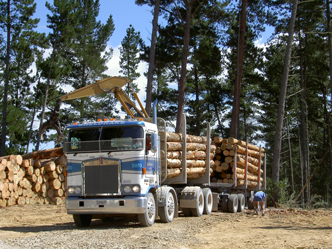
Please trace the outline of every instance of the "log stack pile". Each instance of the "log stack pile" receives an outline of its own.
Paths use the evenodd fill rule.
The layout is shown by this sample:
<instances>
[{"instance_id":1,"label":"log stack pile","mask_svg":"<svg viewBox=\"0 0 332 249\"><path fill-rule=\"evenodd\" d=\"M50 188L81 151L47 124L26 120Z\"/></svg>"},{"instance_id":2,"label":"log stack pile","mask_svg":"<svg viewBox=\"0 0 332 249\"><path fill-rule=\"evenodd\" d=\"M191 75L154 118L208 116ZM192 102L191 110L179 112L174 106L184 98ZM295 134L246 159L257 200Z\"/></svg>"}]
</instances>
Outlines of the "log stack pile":
<instances>
[{"instance_id":1,"label":"log stack pile","mask_svg":"<svg viewBox=\"0 0 332 249\"><path fill-rule=\"evenodd\" d=\"M263 164L264 149L254 145L247 143L243 141L232 138L224 139L215 136L214 140L216 147L215 165L213 169L214 170L211 176L211 182L230 183L234 183L234 162L237 162L236 172L237 184L239 186L244 185L245 173L245 167L246 149L248 145L248 171L247 175L248 183L248 187L253 188L257 187L258 183L259 167L259 159L261 156L261 168ZM260 169L261 179L261 185L263 181L262 175L264 170ZM237 152L235 156L235 154L235 147Z\"/></svg>"},{"instance_id":2,"label":"log stack pile","mask_svg":"<svg viewBox=\"0 0 332 249\"><path fill-rule=\"evenodd\" d=\"M186 135L186 147L187 151L186 155L187 167L187 179L196 179L201 177L205 174L206 170L206 166L207 152L206 154L207 146L207 138L203 136ZM177 176L181 174L182 168L182 134L178 133L166 132L167 148L167 178L172 178ZM213 160L215 152L216 147L213 145L211 145L211 152L210 154L211 166L215 165ZM162 151L162 157L164 157L165 151ZM162 167L166 167L163 164ZM212 172L212 169L209 170Z\"/></svg>"},{"instance_id":3,"label":"log stack pile","mask_svg":"<svg viewBox=\"0 0 332 249\"><path fill-rule=\"evenodd\" d=\"M62 148L57 148L48 150L40 151L24 155L25 156L15 155L6 156L0 158L0 206L2 207L16 205L33 204L37 203L42 204L53 204L60 205L64 203L66 192L66 180L64 175L67 165L67 161L63 153Z\"/></svg>"}]
</instances>

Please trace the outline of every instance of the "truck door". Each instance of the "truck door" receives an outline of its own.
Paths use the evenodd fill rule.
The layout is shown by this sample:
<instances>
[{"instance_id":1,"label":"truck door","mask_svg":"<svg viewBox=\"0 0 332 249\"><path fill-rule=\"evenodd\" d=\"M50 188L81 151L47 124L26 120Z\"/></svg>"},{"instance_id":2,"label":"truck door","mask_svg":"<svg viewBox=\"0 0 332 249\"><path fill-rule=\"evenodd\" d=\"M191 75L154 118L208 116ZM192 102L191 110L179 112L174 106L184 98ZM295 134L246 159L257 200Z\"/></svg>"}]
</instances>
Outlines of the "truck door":
<instances>
[{"instance_id":1,"label":"truck door","mask_svg":"<svg viewBox=\"0 0 332 249\"><path fill-rule=\"evenodd\" d=\"M158 176L157 171L157 153L153 153L151 150L151 133L147 133L146 135L145 148L145 160L146 166L145 164L146 171L146 175L149 179L149 185L156 185L157 183Z\"/></svg>"}]
</instances>

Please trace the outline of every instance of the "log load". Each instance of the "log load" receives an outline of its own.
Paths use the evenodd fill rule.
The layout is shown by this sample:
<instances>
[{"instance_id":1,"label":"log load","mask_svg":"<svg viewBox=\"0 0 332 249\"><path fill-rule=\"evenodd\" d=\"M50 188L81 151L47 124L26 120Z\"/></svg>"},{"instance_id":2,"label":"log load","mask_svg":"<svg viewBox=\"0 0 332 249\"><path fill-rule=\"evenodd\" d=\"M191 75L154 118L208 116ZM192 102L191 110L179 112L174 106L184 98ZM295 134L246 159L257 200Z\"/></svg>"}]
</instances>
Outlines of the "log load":
<instances>
[{"instance_id":1,"label":"log load","mask_svg":"<svg viewBox=\"0 0 332 249\"><path fill-rule=\"evenodd\" d=\"M196 179L201 177L205 174L207 155L207 138L203 136L186 135L186 145L187 178L190 179ZM165 156L165 151L161 151L163 159L166 155L166 161L162 162L162 167L165 168L167 162L167 178L172 178L177 176L181 174L182 168L182 150L183 146L182 141L182 134L178 133L166 132L166 134L161 133L161 137L166 137L167 151ZM215 162L213 161L214 155L215 157L216 146L211 144L210 149L210 168L215 167ZM214 171L210 169L211 173ZM211 143L211 139L209 142Z\"/></svg>"},{"instance_id":2,"label":"log load","mask_svg":"<svg viewBox=\"0 0 332 249\"><path fill-rule=\"evenodd\" d=\"M56 148L27 154L23 156L17 155L11 155L0 158L0 207L12 206L13 205L42 204L53 204L60 205L64 204L64 196L66 196L66 188L64 172L66 171L67 163L66 157L63 154L62 148ZM53 194L51 198L49 197L51 190Z\"/></svg>"},{"instance_id":3,"label":"log load","mask_svg":"<svg viewBox=\"0 0 332 249\"><path fill-rule=\"evenodd\" d=\"M214 140L217 148L214 160L215 161L215 165L213 174L211 174L211 182L229 183L233 182L234 173L235 173L238 181L237 184L240 186L244 184L245 172L245 168L246 152L247 154L247 164L248 170L247 175L248 187L251 188L257 187L258 175L260 171L261 182L263 182L262 173L263 175L263 169L261 168L259 172L259 164L262 168L264 154L263 155L264 149L246 142L237 139L231 138L226 139L215 137ZM234 172L234 163L236 161L237 163L236 172ZM236 148L237 154L235 155L235 150ZM248 152L247 149L247 145L248 147ZM261 158L261 161L258 159Z\"/></svg>"}]
</instances>

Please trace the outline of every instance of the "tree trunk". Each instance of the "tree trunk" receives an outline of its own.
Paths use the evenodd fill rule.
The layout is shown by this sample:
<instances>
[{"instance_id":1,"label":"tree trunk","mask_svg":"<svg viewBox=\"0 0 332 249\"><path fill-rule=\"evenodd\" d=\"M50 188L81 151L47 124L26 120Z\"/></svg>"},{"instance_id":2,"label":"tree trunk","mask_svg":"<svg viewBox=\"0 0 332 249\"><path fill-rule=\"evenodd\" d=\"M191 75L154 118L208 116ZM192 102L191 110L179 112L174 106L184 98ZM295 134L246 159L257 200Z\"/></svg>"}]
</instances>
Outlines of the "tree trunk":
<instances>
[{"instance_id":1,"label":"tree trunk","mask_svg":"<svg viewBox=\"0 0 332 249\"><path fill-rule=\"evenodd\" d=\"M7 44L6 61L5 78L5 82L3 100L3 109L2 124L1 139L1 143L0 156L4 156L5 154L6 133L7 119L7 114L8 98L9 78L10 55L11 43L10 37L11 31L10 14L10 0L8 0L7 3Z\"/></svg>"},{"instance_id":2,"label":"tree trunk","mask_svg":"<svg viewBox=\"0 0 332 249\"><path fill-rule=\"evenodd\" d=\"M191 26L191 14L192 6L195 0L190 0L192 1L184 1L187 8L186 9L186 20L184 24L184 43L182 55L182 60L181 75L178 87L179 96L178 97L178 108L176 126L175 132L179 133L182 125L182 121L184 108L184 97L185 87L186 75L187 69L186 71L187 62L189 51L190 28Z\"/></svg>"},{"instance_id":3,"label":"tree trunk","mask_svg":"<svg viewBox=\"0 0 332 249\"><path fill-rule=\"evenodd\" d=\"M146 105L146 111L149 116L150 116L151 111L152 93L152 85L154 68L155 52L158 23L159 8L160 4L160 0L156 0L155 5L154 11L153 26L151 38L151 44L149 60L148 79L147 86Z\"/></svg>"},{"instance_id":4,"label":"tree trunk","mask_svg":"<svg viewBox=\"0 0 332 249\"><path fill-rule=\"evenodd\" d=\"M281 84L280 94L279 101L278 109L276 126L275 139L273 154L272 171L272 180L277 183L279 182L280 166L281 139L282 135L283 121L285 109L285 102L287 90L288 77L291 57L291 47L293 40L295 22L298 2L298 0L294 0L293 3L292 13L290 23L289 30L289 34L287 43L283 73ZM278 196L273 196L276 198ZM274 200L277 201L277 199Z\"/></svg>"},{"instance_id":5,"label":"tree trunk","mask_svg":"<svg viewBox=\"0 0 332 249\"><path fill-rule=\"evenodd\" d=\"M55 40L53 46L53 50L52 52L50 65L48 73L47 83L46 85L45 94L43 108L41 115L39 130L40 130L43 124L44 117L45 111L48 95L48 90L50 82L50 76L54 59L54 57L56 46L57 32L55 35ZM40 140L41 139L39 135L38 135L37 139L36 150L37 151L39 150Z\"/></svg>"},{"instance_id":6,"label":"tree trunk","mask_svg":"<svg viewBox=\"0 0 332 249\"><path fill-rule=\"evenodd\" d=\"M247 0L242 0L242 5L241 14L238 16L241 16L239 33L238 52L237 69L235 85L234 96L233 104L232 117L231 124L230 137L239 138L239 132L238 134L239 124L239 117L240 105L241 83L242 78L243 60L244 55L245 37L246 18L247 8Z\"/></svg>"}]
</instances>

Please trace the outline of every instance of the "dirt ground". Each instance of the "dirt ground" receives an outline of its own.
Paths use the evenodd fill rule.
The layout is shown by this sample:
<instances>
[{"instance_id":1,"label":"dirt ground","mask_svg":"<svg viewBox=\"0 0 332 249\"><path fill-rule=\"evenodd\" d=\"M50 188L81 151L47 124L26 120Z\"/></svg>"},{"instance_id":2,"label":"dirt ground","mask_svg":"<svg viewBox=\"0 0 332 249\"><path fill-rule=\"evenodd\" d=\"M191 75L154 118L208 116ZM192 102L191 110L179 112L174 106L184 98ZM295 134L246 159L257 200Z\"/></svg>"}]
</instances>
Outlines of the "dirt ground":
<instances>
[{"instance_id":1,"label":"dirt ground","mask_svg":"<svg viewBox=\"0 0 332 249\"><path fill-rule=\"evenodd\" d=\"M243 213L230 214L232 213L213 212L210 216L204 215L200 217L184 217L181 215L172 222L167 224L164 224L157 221L152 227L146 228L140 228L138 224L125 222L121 224L103 223L100 221L93 221L89 227L84 229L84 233L88 233L89 229L94 230L102 229L106 226L113 226L113 230L119 229L124 230L129 229L131 234L131 238L137 238L138 244L142 232L158 232L161 236L171 232L173 233L168 236L177 236L176 230L185 227L192 236L194 240L186 239L181 240L180 233L175 248L192 248L196 249L219 248L332 248L332 209L326 209L309 210L289 209L268 209L265 216L259 215L255 215L252 210L247 210ZM5 242L9 242L18 239L37 236L46 231L58 231L62 229L77 230L83 230L76 227L73 222L72 216L67 214L64 206L44 205L25 205L0 208L0 239ZM151 248L148 246L143 246L136 244L138 248ZM162 243L162 248L168 248L167 243ZM122 242L121 248L126 248L123 241ZM159 239L156 234L153 239ZM136 248L131 246L127 248Z\"/></svg>"}]
</instances>

